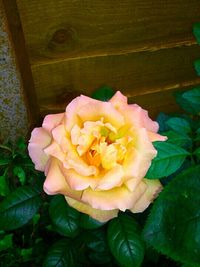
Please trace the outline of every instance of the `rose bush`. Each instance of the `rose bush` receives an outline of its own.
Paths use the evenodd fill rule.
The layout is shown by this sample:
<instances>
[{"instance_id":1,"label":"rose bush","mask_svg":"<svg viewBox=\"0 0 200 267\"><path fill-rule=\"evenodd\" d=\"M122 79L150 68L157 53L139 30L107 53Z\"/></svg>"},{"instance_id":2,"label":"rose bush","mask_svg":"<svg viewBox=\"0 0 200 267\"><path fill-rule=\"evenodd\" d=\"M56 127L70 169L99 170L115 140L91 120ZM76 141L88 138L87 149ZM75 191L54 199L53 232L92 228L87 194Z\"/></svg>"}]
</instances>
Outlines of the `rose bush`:
<instances>
[{"instance_id":1,"label":"rose bush","mask_svg":"<svg viewBox=\"0 0 200 267\"><path fill-rule=\"evenodd\" d=\"M117 216L119 210L124 211L128 209L134 213L141 212L146 209L162 188L161 183L157 180L149 180L144 178L151 164L152 159L156 156L157 152L152 144L153 141L165 141L166 137L162 136L157 133L158 129L158 123L150 119L147 112L137 105L127 103L127 98L118 91L108 102L104 102L87 97L82 95L74 99L66 108L65 113L51 115L47 115L44 119L42 127L33 129L28 148L30 157L34 163L36 169L45 172L46 178L44 185L44 191L48 194L52 195L57 194L63 194L69 205L81 212L85 213L98 220L103 222Z\"/></svg>"}]
</instances>

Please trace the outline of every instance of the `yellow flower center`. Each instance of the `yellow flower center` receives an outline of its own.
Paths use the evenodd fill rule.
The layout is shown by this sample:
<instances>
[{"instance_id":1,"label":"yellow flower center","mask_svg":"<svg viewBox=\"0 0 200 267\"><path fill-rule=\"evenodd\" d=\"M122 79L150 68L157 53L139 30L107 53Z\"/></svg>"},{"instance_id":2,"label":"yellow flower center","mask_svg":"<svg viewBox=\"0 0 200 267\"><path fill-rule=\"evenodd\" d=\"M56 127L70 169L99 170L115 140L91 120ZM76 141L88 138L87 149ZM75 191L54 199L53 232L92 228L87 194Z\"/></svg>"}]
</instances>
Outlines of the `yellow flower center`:
<instances>
[{"instance_id":1,"label":"yellow flower center","mask_svg":"<svg viewBox=\"0 0 200 267\"><path fill-rule=\"evenodd\" d=\"M84 159L88 165L90 165L107 170L113 168L116 164L120 164L122 163L127 151L127 146L132 140L132 138L128 136L129 126L125 125L118 129L114 127L109 123L104 123L102 118L100 121L92 122L85 122L82 128L77 125L74 126L71 131L71 139L72 143L76 148L78 155Z\"/></svg>"}]
</instances>

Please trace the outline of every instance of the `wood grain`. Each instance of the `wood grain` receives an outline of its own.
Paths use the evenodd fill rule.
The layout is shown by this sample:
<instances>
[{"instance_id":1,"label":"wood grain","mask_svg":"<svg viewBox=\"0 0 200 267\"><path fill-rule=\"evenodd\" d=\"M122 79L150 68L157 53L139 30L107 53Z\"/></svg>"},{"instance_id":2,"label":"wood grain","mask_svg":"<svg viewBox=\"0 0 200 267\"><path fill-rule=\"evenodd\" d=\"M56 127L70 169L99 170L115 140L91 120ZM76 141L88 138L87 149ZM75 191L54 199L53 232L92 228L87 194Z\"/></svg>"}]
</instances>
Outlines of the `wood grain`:
<instances>
[{"instance_id":1,"label":"wood grain","mask_svg":"<svg viewBox=\"0 0 200 267\"><path fill-rule=\"evenodd\" d=\"M177 105L175 100L174 93L183 90L191 89L191 86L183 88L176 89L178 88L166 90L161 93L162 92L155 92L151 93L151 92L145 94L139 95L134 96L129 98L129 103L135 103L139 105L144 109L148 110L150 118L156 119L157 115L162 111L163 112L171 113L178 112L183 112L179 106ZM48 103L41 105L41 117L43 118L45 115L53 113L59 113L64 111L68 103L67 100L66 102L56 103Z\"/></svg>"},{"instance_id":2,"label":"wood grain","mask_svg":"<svg viewBox=\"0 0 200 267\"><path fill-rule=\"evenodd\" d=\"M170 112L175 111L177 107L172 96L173 90L181 90L200 83L200 78L197 77L193 67L193 61L200 56L200 49L197 45L192 35L192 26L194 22L200 21L199 0L122 0L99 0L93 1L83 0L4 0L11 27L11 31L15 41L14 45L20 59L21 71L25 84L25 94L30 100L30 111L33 105L39 106L41 115L51 112L61 112L67 103L80 94L90 95L92 91L103 85L109 85L116 90L120 90L134 102L138 103L148 109L153 116L160 111ZM21 25L17 26L14 22L16 15L19 23L18 12L21 18L24 36L21 29ZM29 59L25 51L25 62L23 58L23 52L27 47ZM36 98L31 96L36 92ZM30 71L31 66L33 81Z\"/></svg>"},{"instance_id":3,"label":"wood grain","mask_svg":"<svg viewBox=\"0 0 200 267\"><path fill-rule=\"evenodd\" d=\"M154 50L182 45L189 45L195 43L192 33L192 26L194 22L200 20L200 14L199 9L200 5L199 0L141 0L111 0L107 1L103 0L97 0L93 1L89 0L28 0L16 0L18 5L23 26L26 42L32 63L40 61L49 60L53 58L67 58L102 55L117 54L137 51Z\"/></svg>"},{"instance_id":4,"label":"wood grain","mask_svg":"<svg viewBox=\"0 0 200 267\"><path fill-rule=\"evenodd\" d=\"M200 49L197 45L193 47L187 47L167 49L154 52L145 52L133 53L125 55L115 56L103 56L88 58L66 60L45 64L33 65L32 70L39 103L41 105L55 103L65 102L82 93L88 95L94 90L103 85L108 85L117 90L122 90L128 97L144 94L148 92L154 92L158 91L162 92L173 88L179 88L195 84L200 83L200 79L196 78L196 74L193 68L193 61L197 58L200 53Z\"/></svg>"}]
</instances>

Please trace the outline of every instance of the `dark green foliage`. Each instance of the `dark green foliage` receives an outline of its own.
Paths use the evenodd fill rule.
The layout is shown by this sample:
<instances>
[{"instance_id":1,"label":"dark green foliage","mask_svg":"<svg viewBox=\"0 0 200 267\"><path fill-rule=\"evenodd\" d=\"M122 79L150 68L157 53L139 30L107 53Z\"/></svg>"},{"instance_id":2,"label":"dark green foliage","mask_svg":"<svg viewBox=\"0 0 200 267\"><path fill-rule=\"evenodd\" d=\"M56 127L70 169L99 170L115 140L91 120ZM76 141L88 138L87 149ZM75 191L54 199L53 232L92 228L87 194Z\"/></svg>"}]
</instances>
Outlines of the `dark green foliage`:
<instances>
[{"instance_id":1,"label":"dark green foliage","mask_svg":"<svg viewBox=\"0 0 200 267\"><path fill-rule=\"evenodd\" d=\"M77 253L68 239L64 239L57 241L49 250L44 262L43 267L77 267L76 262L78 254Z\"/></svg>"},{"instance_id":2,"label":"dark green foliage","mask_svg":"<svg viewBox=\"0 0 200 267\"><path fill-rule=\"evenodd\" d=\"M79 221L80 217L79 212L69 206L66 201L64 197L65 196L58 195L54 197L53 198L50 204L49 210L49 214L56 231L62 235L69 237L75 237L79 232Z\"/></svg>"},{"instance_id":3,"label":"dark green foliage","mask_svg":"<svg viewBox=\"0 0 200 267\"><path fill-rule=\"evenodd\" d=\"M8 234L6 235L1 239L0 240L0 252L4 250L6 250L11 247L13 246L13 240L12 242L13 234Z\"/></svg>"},{"instance_id":4,"label":"dark green foliage","mask_svg":"<svg viewBox=\"0 0 200 267\"><path fill-rule=\"evenodd\" d=\"M84 229L96 229L104 225L105 223L100 222L92 218L86 214L81 214L80 219L80 226Z\"/></svg>"},{"instance_id":5,"label":"dark green foliage","mask_svg":"<svg viewBox=\"0 0 200 267\"><path fill-rule=\"evenodd\" d=\"M91 97L98 100L104 101L108 101L115 93L111 87L105 86L103 86L101 87L92 93Z\"/></svg>"},{"instance_id":6,"label":"dark green foliage","mask_svg":"<svg viewBox=\"0 0 200 267\"><path fill-rule=\"evenodd\" d=\"M106 236L106 232L104 228L103 228L95 230L86 232L86 236L85 237L86 243L88 250L88 255L91 261L95 264L102 264L102 265L110 263L112 261L112 257L109 250L107 241Z\"/></svg>"},{"instance_id":7,"label":"dark green foliage","mask_svg":"<svg viewBox=\"0 0 200 267\"><path fill-rule=\"evenodd\" d=\"M193 33L196 39L198 44L200 45L200 22L196 22L193 26Z\"/></svg>"},{"instance_id":8,"label":"dark green foliage","mask_svg":"<svg viewBox=\"0 0 200 267\"><path fill-rule=\"evenodd\" d=\"M131 266L140 267L143 260L144 254L144 245L140 235L139 227L132 217L123 214L114 219L109 223L108 230L108 240L109 246L114 257L116 258L117 262L119 262L120 266L129 267L133 267Z\"/></svg>"},{"instance_id":9,"label":"dark green foliage","mask_svg":"<svg viewBox=\"0 0 200 267\"><path fill-rule=\"evenodd\" d=\"M169 130L171 131L164 132L162 133L163 135L168 137L168 138L167 142L178 145L178 146L182 147L186 147L191 146L192 140L188 135L186 135L173 131Z\"/></svg>"},{"instance_id":10,"label":"dark green foliage","mask_svg":"<svg viewBox=\"0 0 200 267\"><path fill-rule=\"evenodd\" d=\"M1 176L0 177L0 196L5 196L9 194L9 187L8 187L6 174L5 173Z\"/></svg>"},{"instance_id":11,"label":"dark green foliage","mask_svg":"<svg viewBox=\"0 0 200 267\"><path fill-rule=\"evenodd\" d=\"M22 167L19 166L15 166L13 169L13 174L18 177L21 184L24 185L25 184L26 176L25 172Z\"/></svg>"},{"instance_id":12,"label":"dark green foliage","mask_svg":"<svg viewBox=\"0 0 200 267\"><path fill-rule=\"evenodd\" d=\"M158 122L159 126L159 133L161 133L169 130L169 128L166 123L166 122L170 117L170 116L162 112L161 111L157 117L156 121Z\"/></svg>"},{"instance_id":13,"label":"dark green foliage","mask_svg":"<svg viewBox=\"0 0 200 267\"><path fill-rule=\"evenodd\" d=\"M192 90L186 91L182 93L177 93L176 96L176 100L179 105L186 111L189 113L196 115L197 114L200 112L200 87L196 86L198 87L193 88Z\"/></svg>"},{"instance_id":14,"label":"dark green foliage","mask_svg":"<svg viewBox=\"0 0 200 267\"><path fill-rule=\"evenodd\" d=\"M200 87L197 87L183 93L182 97L188 101L195 111L195 112L197 115L200 111Z\"/></svg>"},{"instance_id":15,"label":"dark green foliage","mask_svg":"<svg viewBox=\"0 0 200 267\"><path fill-rule=\"evenodd\" d=\"M200 196L199 192L200 186L200 166L196 166L178 175L162 192L154 205L143 232L145 241L162 253L172 258L177 261L190 264L200 264L200 216L199 212L200 202Z\"/></svg>"},{"instance_id":16,"label":"dark green foliage","mask_svg":"<svg viewBox=\"0 0 200 267\"><path fill-rule=\"evenodd\" d=\"M200 76L200 59L196 59L198 60L195 60L194 65L197 75Z\"/></svg>"},{"instance_id":17,"label":"dark green foliage","mask_svg":"<svg viewBox=\"0 0 200 267\"><path fill-rule=\"evenodd\" d=\"M170 129L174 131L183 135L185 134L186 135L190 133L191 132L191 128L189 123L186 119L177 117L173 117L166 121L166 123L169 128Z\"/></svg>"},{"instance_id":18,"label":"dark green foliage","mask_svg":"<svg viewBox=\"0 0 200 267\"><path fill-rule=\"evenodd\" d=\"M156 179L168 176L170 175L179 169L183 163L185 159L189 154L187 151L180 147L174 144L172 144L168 142L154 142L154 146L158 153L156 157L153 160L151 166L148 171L148 172L145 177L151 179Z\"/></svg>"},{"instance_id":19,"label":"dark green foliage","mask_svg":"<svg viewBox=\"0 0 200 267\"><path fill-rule=\"evenodd\" d=\"M3 230L12 230L20 227L27 223L35 214L38 210L42 202L40 195L41 191L36 187L34 188L26 186L25 187L21 187L16 190L3 200L0 204L0 229Z\"/></svg>"},{"instance_id":20,"label":"dark green foliage","mask_svg":"<svg viewBox=\"0 0 200 267\"><path fill-rule=\"evenodd\" d=\"M198 148L194 151L194 155L198 158L196 159L200 159L200 147Z\"/></svg>"}]
</instances>

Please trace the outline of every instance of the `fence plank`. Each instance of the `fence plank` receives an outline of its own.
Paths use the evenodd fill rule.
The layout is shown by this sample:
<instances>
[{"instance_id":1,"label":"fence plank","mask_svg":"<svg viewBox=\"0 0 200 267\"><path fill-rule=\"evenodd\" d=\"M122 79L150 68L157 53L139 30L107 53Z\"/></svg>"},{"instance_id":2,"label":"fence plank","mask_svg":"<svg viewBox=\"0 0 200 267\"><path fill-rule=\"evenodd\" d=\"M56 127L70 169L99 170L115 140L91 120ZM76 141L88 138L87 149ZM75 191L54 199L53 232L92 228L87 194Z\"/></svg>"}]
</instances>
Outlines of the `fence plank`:
<instances>
[{"instance_id":1,"label":"fence plank","mask_svg":"<svg viewBox=\"0 0 200 267\"><path fill-rule=\"evenodd\" d=\"M53 58L67 58L84 56L101 55L149 50L156 50L161 48L194 43L192 35L192 24L200 19L199 4L199 0L159 0L150 0L112 0L106 1L98 0L94 1L88 0L39 0L17 0L17 2L21 17L27 45L32 62L44 61Z\"/></svg>"},{"instance_id":2,"label":"fence plank","mask_svg":"<svg viewBox=\"0 0 200 267\"><path fill-rule=\"evenodd\" d=\"M175 112L183 112L183 110L177 105L175 100L174 93L179 91L183 89L178 88L180 89L174 88L176 89L171 89L163 91L162 93L158 91L159 92L148 93L134 96L129 98L129 103L135 103L139 105L144 109L148 110L150 117L155 119L160 112L172 113ZM43 117L48 114L59 113L64 111L69 101L65 101L67 102L55 103L48 103L41 105L41 111L42 117ZM186 89L184 90L191 89L191 86L183 88Z\"/></svg>"},{"instance_id":3,"label":"fence plank","mask_svg":"<svg viewBox=\"0 0 200 267\"><path fill-rule=\"evenodd\" d=\"M196 78L196 74L193 68L193 60L198 57L200 50L199 46L166 49L155 52L147 52L133 53L125 55L93 57L60 61L52 61L47 64L41 64L32 66L32 70L39 102L40 105L55 103L65 102L73 97L82 93L89 95L95 89L103 85L108 85L119 90L123 90L126 95L131 96L139 95L150 92L160 91L161 93L172 88L179 88L195 84L200 83L200 79Z\"/></svg>"}]
</instances>

